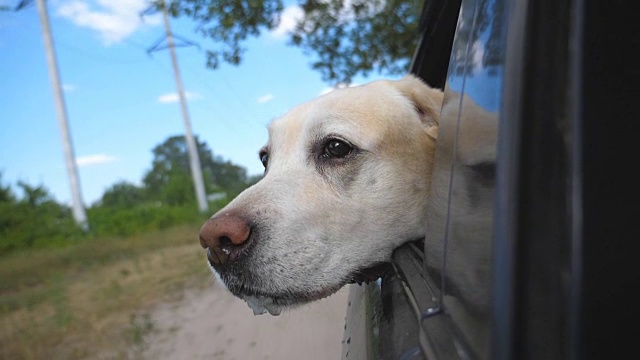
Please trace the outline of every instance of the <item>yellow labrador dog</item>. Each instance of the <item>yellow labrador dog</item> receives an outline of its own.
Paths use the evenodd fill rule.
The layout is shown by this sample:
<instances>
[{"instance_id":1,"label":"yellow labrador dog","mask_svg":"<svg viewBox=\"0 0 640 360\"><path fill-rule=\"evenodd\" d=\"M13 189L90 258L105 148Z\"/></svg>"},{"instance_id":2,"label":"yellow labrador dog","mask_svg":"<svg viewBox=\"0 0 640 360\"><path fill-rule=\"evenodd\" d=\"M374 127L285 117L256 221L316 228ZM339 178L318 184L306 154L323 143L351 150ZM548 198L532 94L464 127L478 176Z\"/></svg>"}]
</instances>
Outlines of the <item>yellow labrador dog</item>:
<instances>
[{"instance_id":1,"label":"yellow labrador dog","mask_svg":"<svg viewBox=\"0 0 640 360\"><path fill-rule=\"evenodd\" d=\"M367 269L388 261L394 249L408 241L424 238L429 186L443 92L431 88L415 77L409 75L398 81L377 81L361 86L337 90L298 106L269 125L269 141L260 151L259 156L265 167L265 176L261 181L246 190L204 224L200 233L200 244L207 249L208 262L214 273L230 292L248 302L256 314L268 312L275 316L283 309L329 296L349 282L366 280Z\"/></svg>"}]
</instances>

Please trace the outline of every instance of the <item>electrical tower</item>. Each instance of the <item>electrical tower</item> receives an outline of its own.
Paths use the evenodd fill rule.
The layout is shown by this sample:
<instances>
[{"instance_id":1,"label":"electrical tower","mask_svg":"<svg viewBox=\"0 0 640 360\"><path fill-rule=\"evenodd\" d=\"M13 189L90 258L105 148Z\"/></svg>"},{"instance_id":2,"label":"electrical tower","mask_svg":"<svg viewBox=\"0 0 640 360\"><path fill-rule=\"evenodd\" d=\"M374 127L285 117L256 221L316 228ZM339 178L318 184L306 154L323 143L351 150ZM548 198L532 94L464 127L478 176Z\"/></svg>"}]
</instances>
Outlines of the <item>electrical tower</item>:
<instances>
[{"instance_id":1,"label":"electrical tower","mask_svg":"<svg viewBox=\"0 0 640 360\"><path fill-rule=\"evenodd\" d=\"M200 161L197 149L197 145L192 132L182 81L178 65L175 49L177 46L173 39L177 36L172 33L168 14L164 2L162 5L162 12L165 29L165 36L147 51L149 53L166 48L168 48L170 53L172 62L181 109L185 130L185 136L189 154L190 167L194 184L196 198L198 203L199 211L204 212L209 211L205 191ZM195 44L179 37L180 40L189 45L195 45ZM161 46L161 42L166 39L166 46ZM148 10L143 13L144 15L150 11Z\"/></svg>"},{"instance_id":2,"label":"electrical tower","mask_svg":"<svg viewBox=\"0 0 640 360\"><path fill-rule=\"evenodd\" d=\"M76 164L73 146L67 118L67 112L61 84L57 61L53 40L50 27L48 12L45 0L35 0L37 7L41 24L44 44L51 83L55 100L55 107L61 135L67 172L69 180L72 200L72 213L75 221L83 230L88 231L88 224L80 187L80 181ZM33 0L22 0L16 7L16 12L31 4Z\"/></svg>"}]
</instances>

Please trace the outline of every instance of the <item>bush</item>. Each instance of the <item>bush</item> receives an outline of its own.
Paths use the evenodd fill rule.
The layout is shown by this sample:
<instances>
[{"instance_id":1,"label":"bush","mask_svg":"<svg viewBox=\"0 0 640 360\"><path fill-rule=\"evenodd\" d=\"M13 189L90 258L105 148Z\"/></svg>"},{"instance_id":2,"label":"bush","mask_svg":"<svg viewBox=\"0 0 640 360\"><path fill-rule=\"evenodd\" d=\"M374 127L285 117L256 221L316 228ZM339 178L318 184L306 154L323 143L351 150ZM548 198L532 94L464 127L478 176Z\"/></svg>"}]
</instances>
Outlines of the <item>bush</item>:
<instances>
[{"instance_id":1,"label":"bush","mask_svg":"<svg viewBox=\"0 0 640 360\"><path fill-rule=\"evenodd\" d=\"M4 186L0 172L0 256L17 250L38 247L62 247L72 243L94 237L118 237L167 228L180 224L202 222L211 214L224 206L233 197L259 180L260 176L249 177L244 168L214 156L204 142L197 142L205 183L205 191L209 194L228 194L223 198L210 202L209 214L201 214L197 209L185 136L173 136L153 149L154 157L151 168L144 177L140 186L124 181L115 184L107 189L100 200L87 210L89 229L88 233L82 231L75 223L69 208L56 202L44 186L32 186L20 181L17 185L22 191L22 197L15 196L10 186Z\"/></svg>"},{"instance_id":2,"label":"bush","mask_svg":"<svg viewBox=\"0 0 640 360\"><path fill-rule=\"evenodd\" d=\"M155 202L139 202L140 189L128 184L117 184L106 193L102 201L87 210L90 232L83 232L76 224L68 207L53 200L48 191L42 186L31 186L21 182L17 183L22 190L23 196L19 198L6 186L0 182L0 256L20 250L32 248L53 248L64 247L79 241L88 240L94 237L117 237L164 229L181 224L203 222L212 213L223 207L229 201L225 198L210 203L211 211L202 215L198 210L195 202L191 201L178 205Z\"/></svg>"},{"instance_id":3,"label":"bush","mask_svg":"<svg viewBox=\"0 0 640 360\"><path fill-rule=\"evenodd\" d=\"M8 253L22 248L41 247L59 247L85 237L80 228L76 226L69 209L54 202L47 202L34 207L25 202L0 202L0 255Z\"/></svg>"},{"instance_id":4,"label":"bush","mask_svg":"<svg viewBox=\"0 0 640 360\"><path fill-rule=\"evenodd\" d=\"M197 207L194 205L175 207L165 206L158 204L143 204L127 208L93 207L88 210L88 216L90 220L90 231L97 236L113 235L120 236L128 235L158 229L164 229L175 225L199 221L206 217L198 212Z\"/></svg>"}]
</instances>

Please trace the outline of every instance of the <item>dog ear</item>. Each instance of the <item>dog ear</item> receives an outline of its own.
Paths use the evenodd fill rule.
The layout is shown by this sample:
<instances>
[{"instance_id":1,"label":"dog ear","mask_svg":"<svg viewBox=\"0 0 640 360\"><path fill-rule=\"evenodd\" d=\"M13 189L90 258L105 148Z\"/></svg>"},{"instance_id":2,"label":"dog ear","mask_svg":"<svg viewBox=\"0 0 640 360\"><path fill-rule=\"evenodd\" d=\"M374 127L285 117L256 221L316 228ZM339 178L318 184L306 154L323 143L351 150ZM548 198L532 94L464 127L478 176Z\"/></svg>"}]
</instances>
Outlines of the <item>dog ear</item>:
<instances>
[{"instance_id":1,"label":"dog ear","mask_svg":"<svg viewBox=\"0 0 640 360\"><path fill-rule=\"evenodd\" d=\"M439 120L441 108L443 100L443 92L438 89L432 88L417 77L411 74L391 83L407 98L410 100L420 115L422 123L427 126L427 132L433 139L437 138Z\"/></svg>"}]
</instances>

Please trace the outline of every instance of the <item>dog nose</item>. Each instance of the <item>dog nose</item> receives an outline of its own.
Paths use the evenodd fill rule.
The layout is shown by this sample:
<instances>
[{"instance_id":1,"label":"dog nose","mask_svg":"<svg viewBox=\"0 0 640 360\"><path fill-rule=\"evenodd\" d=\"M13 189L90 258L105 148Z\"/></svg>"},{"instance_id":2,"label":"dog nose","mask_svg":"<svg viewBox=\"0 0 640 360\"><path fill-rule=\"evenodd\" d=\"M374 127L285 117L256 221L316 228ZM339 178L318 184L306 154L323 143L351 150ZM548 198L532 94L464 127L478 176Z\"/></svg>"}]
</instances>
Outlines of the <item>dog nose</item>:
<instances>
[{"instance_id":1,"label":"dog nose","mask_svg":"<svg viewBox=\"0 0 640 360\"><path fill-rule=\"evenodd\" d=\"M202 227L199 235L201 246L208 250L208 257L211 262L218 264L223 264L229 261L237 260L239 247L248 240L250 233L250 229L249 225L245 220L238 216L230 213L224 213L215 216L206 222Z\"/></svg>"}]
</instances>

